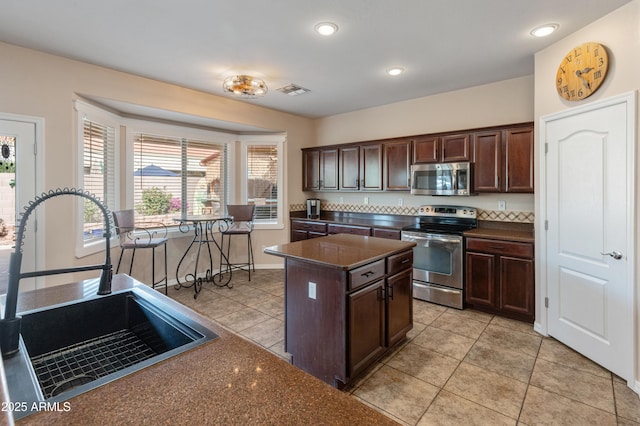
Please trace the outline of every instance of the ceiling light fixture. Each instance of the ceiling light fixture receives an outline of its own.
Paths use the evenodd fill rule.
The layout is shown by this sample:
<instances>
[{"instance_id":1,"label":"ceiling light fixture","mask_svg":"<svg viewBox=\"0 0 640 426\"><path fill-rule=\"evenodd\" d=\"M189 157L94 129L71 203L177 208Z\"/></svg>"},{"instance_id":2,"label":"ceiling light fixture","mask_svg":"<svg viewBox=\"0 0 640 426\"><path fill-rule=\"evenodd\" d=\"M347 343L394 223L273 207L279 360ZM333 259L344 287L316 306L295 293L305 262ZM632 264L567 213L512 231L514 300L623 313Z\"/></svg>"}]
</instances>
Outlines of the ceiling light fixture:
<instances>
[{"instance_id":1,"label":"ceiling light fixture","mask_svg":"<svg viewBox=\"0 0 640 426\"><path fill-rule=\"evenodd\" d=\"M394 67L386 70L386 73L391 76L395 76L399 75L404 72L404 68L400 67Z\"/></svg>"},{"instance_id":2,"label":"ceiling light fixture","mask_svg":"<svg viewBox=\"0 0 640 426\"><path fill-rule=\"evenodd\" d=\"M530 34L536 37L545 37L551 34L556 31L559 27L559 25L557 24L546 24L544 25L536 28L531 31Z\"/></svg>"},{"instance_id":3,"label":"ceiling light fixture","mask_svg":"<svg viewBox=\"0 0 640 426\"><path fill-rule=\"evenodd\" d=\"M225 79L223 83L223 90L226 92L242 98L257 98L265 95L268 90L266 83L262 80L248 75L235 75Z\"/></svg>"},{"instance_id":4,"label":"ceiling light fixture","mask_svg":"<svg viewBox=\"0 0 640 426\"><path fill-rule=\"evenodd\" d=\"M329 36L333 34L338 31L338 27L335 23L329 22L323 22L315 25L315 31L321 35L325 36Z\"/></svg>"}]
</instances>

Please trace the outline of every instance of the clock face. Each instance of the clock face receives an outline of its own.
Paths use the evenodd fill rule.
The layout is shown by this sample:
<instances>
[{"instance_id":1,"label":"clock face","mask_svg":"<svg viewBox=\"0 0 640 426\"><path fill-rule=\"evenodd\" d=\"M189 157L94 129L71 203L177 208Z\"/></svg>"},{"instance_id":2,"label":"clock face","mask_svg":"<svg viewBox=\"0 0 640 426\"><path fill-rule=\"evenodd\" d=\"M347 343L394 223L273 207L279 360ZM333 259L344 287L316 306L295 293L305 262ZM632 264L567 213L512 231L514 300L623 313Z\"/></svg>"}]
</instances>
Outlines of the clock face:
<instances>
[{"instance_id":1,"label":"clock face","mask_svg":"<svg viewBox=\"0 0 640 426\"><path fill-rule=\"evenodd\" d=\"M560 96L569 101L576 101L586 98L595 92L603 82L607 72L608 66L608 58L606 49L599 43L589 42L576 47L566 54L559 67L556 76L556 87Z\"/></svg>"}]
</instances>

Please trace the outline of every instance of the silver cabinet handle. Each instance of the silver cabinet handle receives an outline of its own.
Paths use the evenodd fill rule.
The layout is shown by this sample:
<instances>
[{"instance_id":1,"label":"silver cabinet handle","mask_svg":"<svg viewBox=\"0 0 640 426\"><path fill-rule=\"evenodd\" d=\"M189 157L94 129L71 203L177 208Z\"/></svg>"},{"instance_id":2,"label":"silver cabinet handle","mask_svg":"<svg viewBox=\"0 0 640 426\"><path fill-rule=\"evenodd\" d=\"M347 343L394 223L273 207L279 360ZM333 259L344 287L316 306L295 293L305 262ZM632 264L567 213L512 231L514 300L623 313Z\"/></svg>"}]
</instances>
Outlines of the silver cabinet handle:
<instances>
[{"instance_id":1,"label":"silver cabinet handle","mask_svg":"<svg viewBox=\"0 0 640 426\"><path fill-rule=\"evenodd\" d=\"M623 256L619 251L612 251L614 252L604 253L601 252L601 255L606 255L610 256L616 260L620 260Z\"/></svg>"}]
</instances>

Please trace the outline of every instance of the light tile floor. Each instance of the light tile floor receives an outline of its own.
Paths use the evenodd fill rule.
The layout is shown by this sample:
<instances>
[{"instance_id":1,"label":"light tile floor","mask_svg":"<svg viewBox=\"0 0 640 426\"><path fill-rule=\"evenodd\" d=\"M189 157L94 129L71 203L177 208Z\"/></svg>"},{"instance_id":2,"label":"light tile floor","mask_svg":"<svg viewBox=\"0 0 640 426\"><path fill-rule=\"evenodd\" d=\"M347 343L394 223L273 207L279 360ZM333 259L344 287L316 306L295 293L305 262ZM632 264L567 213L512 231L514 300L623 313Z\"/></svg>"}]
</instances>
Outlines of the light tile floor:
<instances>
[{"instance_id":1,"label":"light tile floor","mask_svg":"<svg viewBox=\"0 0 640 426\"><path fill-rule=\"evenodd\" d=\"M621 379L555 340L535 333L530 325L470 310L458 310L414 300L414 326L406 340L369 369L363 376L345 390L355 398L405 425L538 425L640 425L640 399ZM282 270L258 270L248 283L246 272L234 272L233 288L218 288L206 283L199 297L194 301L192 289L169 290L169 296L210 318L230 330L288 360L288 355L284 351L284 291Z\"/></svg>"}]
</instances>

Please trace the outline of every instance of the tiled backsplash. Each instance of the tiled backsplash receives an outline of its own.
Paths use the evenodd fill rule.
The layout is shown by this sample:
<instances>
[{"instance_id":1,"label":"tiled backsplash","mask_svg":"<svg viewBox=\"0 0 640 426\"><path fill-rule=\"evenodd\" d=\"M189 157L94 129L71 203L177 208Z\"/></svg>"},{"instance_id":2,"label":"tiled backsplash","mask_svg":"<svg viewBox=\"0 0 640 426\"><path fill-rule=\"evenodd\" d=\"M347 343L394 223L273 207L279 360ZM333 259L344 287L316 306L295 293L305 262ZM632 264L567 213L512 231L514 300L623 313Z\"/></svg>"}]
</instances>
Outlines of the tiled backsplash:
<instances>
[{"instance_id":1,"label":"tiled backsplash","mask_svg":"<svg viewBox=\"0 0 640 426\"><path fill-rule=\"evenodd\" d=\"M337 211L357 213L369 213L414 216L418 214L418 206L389 206L375 205L351 204L321 203L321 210L326 211ZM534 223L534 212L520 211L506 211L478 209L478 219L481 220L503 222ZM292 204L288 207L290 212L297 211L306 211L306 204Z\"/></svg>"}]
</instances>

